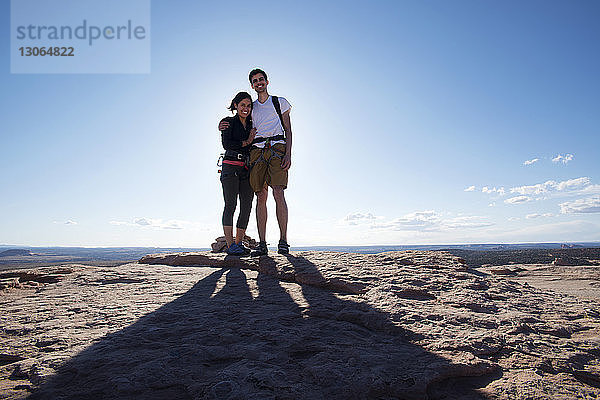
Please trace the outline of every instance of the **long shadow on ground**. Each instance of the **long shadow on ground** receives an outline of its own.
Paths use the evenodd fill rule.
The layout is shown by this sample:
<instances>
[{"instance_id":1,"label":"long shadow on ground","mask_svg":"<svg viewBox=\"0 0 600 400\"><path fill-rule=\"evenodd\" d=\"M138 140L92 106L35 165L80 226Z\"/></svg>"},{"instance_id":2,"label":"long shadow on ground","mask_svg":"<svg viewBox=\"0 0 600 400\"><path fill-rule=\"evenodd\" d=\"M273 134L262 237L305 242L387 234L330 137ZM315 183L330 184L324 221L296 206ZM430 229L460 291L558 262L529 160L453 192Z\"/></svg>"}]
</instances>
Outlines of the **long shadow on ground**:
<instances>
[{"instance_id":1,"label":"long shadow on ground","mask_svg":"<svg viewBox=\"0 0 600 400\"><path fill-rule=\"evenodd\" d=\"M246 272L233 268L216 270L201 280L183 295L116 333L108 335L65 363L56 375L31 395L30 399L370 399L482 398L473 388L464 385L452 394L439 392L439 382L448 382L449 377L464 375L464 366L457 366L407 341L410 332L396 328L387 315L370 306L319 288L282 282L266 274L258 274L256 281L258 295L252 293ZM315 272L317 267L305 258L288 256L297 272ZM224 276L226 284L218 291L218 283Z\"/></svg>"}]
</instances>

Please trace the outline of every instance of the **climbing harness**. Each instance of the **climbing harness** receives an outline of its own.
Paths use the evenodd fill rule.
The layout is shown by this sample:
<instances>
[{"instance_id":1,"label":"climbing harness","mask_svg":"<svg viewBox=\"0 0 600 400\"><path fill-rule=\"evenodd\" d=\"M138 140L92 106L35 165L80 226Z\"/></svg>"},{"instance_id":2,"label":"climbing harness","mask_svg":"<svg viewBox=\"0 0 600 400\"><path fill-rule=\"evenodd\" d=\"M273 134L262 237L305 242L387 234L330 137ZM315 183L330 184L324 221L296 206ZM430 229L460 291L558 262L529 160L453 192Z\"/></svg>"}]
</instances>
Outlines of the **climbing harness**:
<instances>
[{"instance_id":1,"label":"climbing harness","mask_svg":"<svg viewBox=\"0 0 600 400\"><path fill-rule=\"evenodd\" d=\"M279 117L284 134L274 135L276 136L255 138L252 142L253 147L261 150L260 156L254 162L250 163L247 156L234 150L227 150L223 153L221 153L217 163L218 168L218 173L222 173L222 164L226 164L240 166L244 166L247 170L259 162L266 162L268 165L273 157L282 161L284 154L280 154L274 150L270 142L281 141L286 141L285 131L280 103L277 96L271 96L274 107ZM254 145L265 142L264 148L260 148ZM269 149L268 160L265 156L265 152Z\"/></svg>"},{"instance_id":2,"label":"climbing harness","mask_svg":"<svg viewBox=\"0 0 600 400\"><path fill-rule=\"evenodd\" d=\"M285 154L279 154L271 145L269 140L268 139L266 144L264 148L256 148L261 151L260 152L260 156L253 162L252 162L250 166L251 168L258 163L262 161L266 163L266 164L270 164L272 158L274 157L277 159L282 160L284 155ZM265 154L267 150L271 153L268 156L268 160L265 156Z\"/></svg>"},{"instance_id":3,"label":"climbing harness","mask_svg":"<svg viewBox=\"0 0 600 400\"><path fill-rule=\"evenodd\" d=\"M222 162L224 159L224 153L221 153L218 159L216 164L219 168L216 172L220 174L222 172L221 167L222 169Z\"/></svg>"},{"instance_id":4,"label":"climbing harness","mask_svg":"<svg viewBox=\"0 0 600 400\"><path fill-rule=\"evenodd\" d=\"M253 146L261 151L260 155L255 161L251 163L251 167L258 163L262 161L269 164L272 158L274 157L281 160L283 159L284 154L280 154L273 149L271 142L280 141L286 141L285 130L282 117L281 108L279 100L277 96L271 96L274 107L278 115L284 134L281 134L269 137L263 137L254 139L252 143ZM258 148L255 144L265 142L264 148ZM270 149L270 154L268 159L265 158L265 151Z\"/></svg>"},{"instance_id":5,"label":"climbing harness","mask_svg":"<svg viewBox=\"0 0 600 400\"><path fill-rule=\"evenodd\" d=\"M248 156L242 153L238 153L237 151L233 150L227 150L223 153L221 153L217 161L217 166L221 168L223 164L233 165L237 166L241 166L248 170L248 165L249 163ZM218 173L222 173L222 169L218 169Z\"/></svg>"},{"instance_id":6,"label":"climbing harness","mask_svg":"<svg viewBox=\"0 0 600 400\"><path fill-rule=\"evenodd\" d=\"M224 159L233 160L244 160L247 156L246 154L240 153L234 150L226 150L224 154Z\"/></svg>"},{"instance_id":7,"label":"climbing harness","mask_svg":"<svg viewBox=\"0 0 600 400\"><path fill-rule=\"evenodd\" d=\"M252 143L253 145L257 143L261 143L267 141L285 141L286 139L287 138L283 135L274 135L276 136L267 137L263 137L254 139Z\"/></svg>"}]
</instances>

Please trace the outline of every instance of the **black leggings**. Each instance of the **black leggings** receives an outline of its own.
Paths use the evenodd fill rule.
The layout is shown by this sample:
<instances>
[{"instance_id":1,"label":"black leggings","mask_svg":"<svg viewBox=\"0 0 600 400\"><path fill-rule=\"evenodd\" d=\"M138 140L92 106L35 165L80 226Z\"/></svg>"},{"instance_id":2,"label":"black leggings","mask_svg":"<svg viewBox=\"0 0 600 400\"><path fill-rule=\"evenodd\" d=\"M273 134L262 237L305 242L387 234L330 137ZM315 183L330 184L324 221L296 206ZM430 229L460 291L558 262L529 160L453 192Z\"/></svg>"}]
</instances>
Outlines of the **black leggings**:
<instances>
[{"instance_id":1,"label":"black leggings","mask_svg":"<svg viewBox=\"0 0 600 400\"><path fill-rule=\"evenodd\" d=\"M237 204L238 194L240 199L240 211L237 222L236 227L242 229L246 229L249 221L254 193L249 182L249 173L244 167L225 164L222 165L221 180L223 191L223 195L225 203L222 219L223 226L233 226L233 217Z\"/></svg>"}]
</instances>

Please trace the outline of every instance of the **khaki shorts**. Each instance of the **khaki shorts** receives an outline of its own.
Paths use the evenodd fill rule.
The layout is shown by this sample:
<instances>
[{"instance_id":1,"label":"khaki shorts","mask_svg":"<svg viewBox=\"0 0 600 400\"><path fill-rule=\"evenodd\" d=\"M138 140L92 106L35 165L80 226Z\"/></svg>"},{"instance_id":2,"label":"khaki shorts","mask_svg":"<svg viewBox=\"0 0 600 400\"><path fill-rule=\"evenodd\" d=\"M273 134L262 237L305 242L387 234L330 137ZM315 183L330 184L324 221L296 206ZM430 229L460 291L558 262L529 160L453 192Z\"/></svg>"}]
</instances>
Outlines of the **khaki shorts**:
<instances>
[{"instance_id":1,"label":"khaki shorts","mask_svg":"<svg viewBox=\"0 0 600 400\"><path fill-rule=\"evenodd\" d=\"M260 192L264 188L268 186L280 186L286 189L288 180L288 171L281 167L282 158L286 150L286 145L278 143L269 148L259 149L261 148L252 148L250 154L250 165L252 166L250 172L250 184L255 192Z\"/></svg>"}]
</instances>

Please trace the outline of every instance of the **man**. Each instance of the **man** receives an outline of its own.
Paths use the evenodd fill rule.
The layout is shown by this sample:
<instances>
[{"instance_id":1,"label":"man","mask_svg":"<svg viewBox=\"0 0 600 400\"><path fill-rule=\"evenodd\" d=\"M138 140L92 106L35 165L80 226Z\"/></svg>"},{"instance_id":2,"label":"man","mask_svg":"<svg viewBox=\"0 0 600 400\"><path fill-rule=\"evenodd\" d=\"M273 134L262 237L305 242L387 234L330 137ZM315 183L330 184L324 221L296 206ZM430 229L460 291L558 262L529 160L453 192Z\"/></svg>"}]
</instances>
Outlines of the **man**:
<instances>
[{"instance_id":1,"label":"man","mask_svg":"<svg viewBox=\"0 0 600 400\"><path fill-rule=\"evenodd\" d=\"M292 135L290 116L291 104L283 97L274 98L267 91L268 81L266 73L260 69L253 69L249 75L250 84L257 94L259 98L253 102L252 117L253 125L257 131L250 154L250 183L257 196L256 212L258 233L260 241L258 247L251 255L256 256L268 254L266 236L268 187L271 186L276 206L276 214L280 231L280 240L278 246L278 254L289 254L289 246L287 238L288 209L284 194L288 179L288 171L291 165ZM227 129L228 124L222 121L219 125L219 130ZM276 106L279 102L280 115L277 111Z\"/></svg>"}]
</instances>

